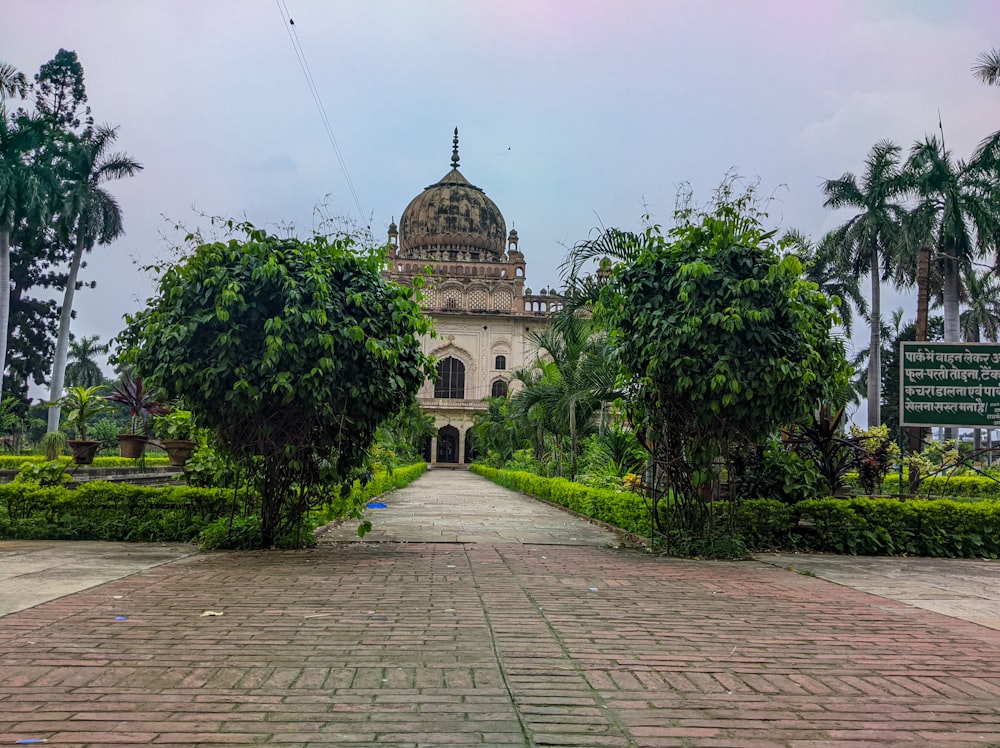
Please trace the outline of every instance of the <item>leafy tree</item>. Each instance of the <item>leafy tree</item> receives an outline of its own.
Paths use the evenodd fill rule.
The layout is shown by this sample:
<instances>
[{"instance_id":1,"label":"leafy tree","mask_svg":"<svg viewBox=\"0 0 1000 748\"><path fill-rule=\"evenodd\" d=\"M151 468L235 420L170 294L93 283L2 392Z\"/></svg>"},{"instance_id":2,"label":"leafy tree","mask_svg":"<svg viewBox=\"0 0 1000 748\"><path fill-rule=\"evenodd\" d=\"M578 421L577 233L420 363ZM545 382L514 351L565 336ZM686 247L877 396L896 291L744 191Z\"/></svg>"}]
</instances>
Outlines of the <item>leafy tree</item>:
<instances>
[{"instance_id":1,"label":"leafy tree","mask_svg":"<svg viewBox=\"0 0 1000 748\"><path fill-rule=\"evenodd\" d=\"M31 213L38 215L41 211L41 190L37 173L32 167L30 155L37 144L37 130L26 116L10 114L3 99L11 95L25 95L27 86L24 76L7 65L2 65L0 82L0 375L6 370L6 364L10 318L11 270L11 238L13 233ZM0 381L0 397L2 397L2 381Z\"/></svg>"},{"instance_id":2,"label":"leafy tree","mask_svg":"<svg viewBox=\"0 0 1000 748\"><path fill-rule=\"evenodd\" d=\"M117 137L117 128L102 126L94 130L87 130L81 138L69 148L66 155L68 174L60 214L59 226L73 250L60 314L58 335L51 379L51 400L55 401L62 391L68 351L73 302L84 252L88 252L97 244L109 244L124 233L121 209L114 197L102 186L107 180L133 176L144 168L125 153L108 153ZM59 408L53 408L49 415L49 431L56 430L59 422Z\"/></svg>"},{"instance_id":3,"label":"leafy tree","mask_svg":"<svg viewBox=\"0 0 1000 748\"><path fill-rule=\"evenodd\" d=\"M48 382L58 323L58 307L54 300L42 296L61 288L65 282L65 274L57 267L64 256L59 246L51 240L51 232L33 222L24 222L13 235L11 258L11 280L7 368L4 392L26 396L30 381L39 386Z\"/></svg>"},{"instance_id":4,"label":"leafy tree","mask_svg":"<svg viewBox=\"0 0 1000 748\"><path fill-rule=\"evenodd\" d=\"M50 120L59 128L66 131L74 130L81 126L80 110L83 106L84 123L89 127L93 121L90 117L90 108L86 106L87 98L83 68L75 51L70 51L60 48L53 58L42 65L35 77L36 110L38 114Z\"/></svg>"},{"instance_id":5,"label":"leafy tree","mask_svg":"<svg viewBox=\"0 0 1000 748\"><path fill-rule=\"evenodd\" d=\"M108 344L102 344L98 343L100 337L96 336L85 336L77 340L71 340L69 346L70 359L66 367L66 375L65 380L68 386L75 386L92 387L105 382L105 376L100 366L95 359L95 355L108 354L109 348Z\"/></svg>"},{"instance_id":6,"label":"leafy tree","mask_svg":"<svg viewBox=\"0 0 1000 748\"><path fill-rule=\"evenodd\" d=\"M158 292L145 309L127 319L127 329L119 336L122 363L133 366L170 397L184 402L214 434L221 451L241 464L254 483L262 544L268 547L296 531L307 508L327 496L332 485L346 482L364 461L378 426L410 402L432 369L417 336L429 330L430 320L422 315L409 290L381 278L383 250L356 252L352 236L279 239L249 225L226 223L243 237L196 246L190 255L161 271Z\"/></svg>"},{"instance_id":7,"label":"leafy tree","mask_svg":"<svg viewBox=\"0 0 1000 748\"><path fill-rule=\"evenodd\" d=\"M868 386L868 426L879 426L879 384L881 380L880 342L881 320L881 283L893 274L895 260L903 241L902 227L907 212L902 204L910 183L902 167L900 146L884 139L876 143L866 159L865 171L860 181L849 171L838 179L824 181L825 206L833 209L850 208L858 210L857 214L832 233L830 241L850 264L856 277L869 276L871 284L870 339L869 350L875 353L869 357Z\"/></svg>"},{"instance_id":8,"label":"leafy tree","mask_svg":"<svg viewBox=\"0 0 1000 748\"><path fill-rule=\"evenodd\" d=\"M31 289L64 287L66 274L56 269L67 257L65 248L55 235L50 218L60 210L57 204L60 196L59 172L64 165L66 148L76 137L69 128L79 124L78 111L85 99L82 89L82 70L74 54L62 50L55 58L42 66L32 85L11 67L0 65L0 287L0 369L4 372L7 386L25 396L29 379L40 385L50 372L56 310L54 302L31 297ZM33 90L36 94L34 113L29 114L22 108L11 114L2 99L10 95L26 96ZM79 87L70 84L74 76L78 77Z\"/></svg>"},{"instance_id":9,"label":"leafy tree","mask_svg":"<svg viewBox=\"0 0 1000 748\"><path fill-rule=\"evenodd\" d=\"M717 486L716 461L737 452L746 453L780 427L805 419L815 404L829 400L846 385L848 371L841 342L830 336L836 307L815 285L802 278L803 264L774 239L775 231L765 231L753 187L734 195L732 180L720 186L713 205L700 213L677 213L677 225L665 233L656 225L645 230L642 250L631 264L616 266L601 298L602 316L609 324L623 364L631 378L630 405L637 433L652 454L661 496L672 491L677 520L683 528L695 533L707 532L712 521L707 498Z\"/></svg>"},{"instance_id":10,"label":"leafy tree","mask_svg":"<svg viewBox=\"0 0 1000 748\"><path fill-rule=\"evenodd\" d=\"M968 306L960 315L961 332L964 340L971 342L980 342L985 337L987 341L996 342L1000 333L1000 288L995 275L991 271L980 273L970 266L964 273L963 281L967 294ZM981 447L983 429L975 428L973 432L973 451L978 454Z\"/></svg>"}]
</instances>

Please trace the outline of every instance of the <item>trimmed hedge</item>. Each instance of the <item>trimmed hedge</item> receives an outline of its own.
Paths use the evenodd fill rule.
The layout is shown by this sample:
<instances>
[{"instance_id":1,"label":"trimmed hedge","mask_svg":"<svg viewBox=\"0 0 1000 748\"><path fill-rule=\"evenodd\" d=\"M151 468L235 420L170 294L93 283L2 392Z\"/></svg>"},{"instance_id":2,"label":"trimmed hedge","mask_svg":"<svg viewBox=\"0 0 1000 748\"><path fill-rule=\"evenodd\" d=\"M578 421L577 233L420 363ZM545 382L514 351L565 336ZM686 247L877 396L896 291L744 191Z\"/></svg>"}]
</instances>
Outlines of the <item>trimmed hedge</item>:
<instances>
[{"instance_id":1,"label":"trimmed hedge","mask_svg":"<svg viewBox=\"0 0 1000 748\"><path fill-rule=\"evenodd\" d=\"M198 542L203 530L219 520L227 522L233 511L234 492L230 489L175 487L148 487L94 480L75 487L42 487L32 483L0 483L0 539L55 539L184 542ZM365 502L377 495L409 483L427 469L423 462L394 470L392 475L379 471L363 489L358 482L345 502Z\"/></svg>"},{"instance_id":2,"label":"trimmed hedge","mask_svg":"<svg viewBox=\"0 0 1000 748\"><path fill-rule=\"evenodd\" d=\"M180 487L155 488L103 481L89 481L74 489L61 486L43 487L30 483L10 483L0 485L0 537L8 539L63 539L187 542L196 539L202 528L214 519L229 514L232 502L232 492L227 490Z\"/></svg>"},{"instance_id":3,"label":"trimmed hedge","mask_svg":"<svg viewBox=\"0 0 1000 748\"><path fill-rule=\"evenodd\" d=\"M349 515L353 507L363 507L367 502L376 497L407 485L415 480L427 470L427 463L422 461L409 465L395 468L391 471L379 471L362 487L360 480L355 481L349 495L313 510L309 516L310 522L316 527Z\"/></svg>"},{"instance_id":4,"label":"trimmed hedge","mask_svg":"<svg viewBox=\"0 0 1000 748\"><path fill-rule=\"evenodd\" d=\"M975 558L1000 558L1000 503L985 501L973 503L948 500L901 500L888 498L868 498L836 499L831 498L799 502L795 508L811 530L809 545L813 550L862 555L912 555Z\"/></svg>"},{"instance_id":5,"label":"trimmed hedge","mask_svg":"<svg viewBox=\"0 0 1000 748\"><path fill-rule=\"evenodd\" d=\"M648 535L650 528L650 512L649 503L643 496L630 492L618 492L590 487L561 478L546 478L528 472L508 471L474 463L471 467L472 471L502 486L548 500L581 514L617 527L637 535Z\"/></svg>"},{"instance_id":6,"label":"trimmed hedge","mask_svg":"<svg viewBox=\"0 0 1000 748\"><path fill-rule=\"evenodd\" d=\"M24 463L44 463L49 462L44 455L0 455L0 470L19 470ZM118 456L111 456L107 457L97 456L91 466L78 466L85 471L89 467L106 468L128 467L133 468L137 466L137 460ZM169 465L169 459L166 455L158 454L145 456L144 461L147 466ZM72 458L68 456L62 456L57 459L65 464L69 464Z\"/></svg>"},{"instance_id":7,"label":"trimmed hedge","mask_svg":"<svg viewBox=\"0 0 1000 748\"><path fill-rule=\"evenodd\" d=\"M717 503L718 516L727 517L732 509L731 529L752 550L796 549L863 555L913 555L976 558L1000 558L1000 502L984 501L975 502L948 500L908 500L857 497L808 500L792 505L769 499L748 500L731 507L727 501ZM583 515L597 519L638 535L649 534L649 503L641 496L591 488L559 478L550 479L524 472L507 471L474 464L473 471L500 485L557 503Z\"/></svg>"},{"instance_id":8,"label":"trimmed hedge","mask_svg":"<svg viewBox=\"0 0 1000 748\"><path fill-rule=\"evenodd\" d=\"M987 500L1000 501L1000 482L989 477L978 475L969 475L953 476L937 475L923 477L920 485L919 496L924 498L941 497L958 500ZM882 490L886 494L900 494L900 479L898 473L886 477ZM904 480L902 492L908 492L908 485Z\"/></svg>"}]
</instances>

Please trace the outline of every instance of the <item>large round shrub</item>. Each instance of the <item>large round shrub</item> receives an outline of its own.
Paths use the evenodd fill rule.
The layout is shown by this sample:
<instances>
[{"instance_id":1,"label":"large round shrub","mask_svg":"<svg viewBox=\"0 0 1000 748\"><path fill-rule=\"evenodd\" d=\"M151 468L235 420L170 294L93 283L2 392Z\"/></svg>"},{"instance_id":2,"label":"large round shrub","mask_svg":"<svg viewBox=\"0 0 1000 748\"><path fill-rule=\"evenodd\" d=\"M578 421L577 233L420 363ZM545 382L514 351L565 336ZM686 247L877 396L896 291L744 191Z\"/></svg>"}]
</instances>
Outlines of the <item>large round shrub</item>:
<instances>
[{"instance_id":1,"label":"large round shrub","mask_svg":"<svg viewBox=\"0 0 1000 748\"><path fill-rule=\"evenodd\" d=\"M127 329L119 338L125 349L121 357L171 397L182 400L215 435L221 451L240 462L257 482L264 545L294 527L322 487L341 481L362 462L379 424L412 400L429 370L418 336L430 327L408 289L382 279L380 252L359 252L351 236L280 239L243 224L244 238L198 245L190 255L162 270L158 290L146 309L127 319Z\"/></svg>"}]
</instances>

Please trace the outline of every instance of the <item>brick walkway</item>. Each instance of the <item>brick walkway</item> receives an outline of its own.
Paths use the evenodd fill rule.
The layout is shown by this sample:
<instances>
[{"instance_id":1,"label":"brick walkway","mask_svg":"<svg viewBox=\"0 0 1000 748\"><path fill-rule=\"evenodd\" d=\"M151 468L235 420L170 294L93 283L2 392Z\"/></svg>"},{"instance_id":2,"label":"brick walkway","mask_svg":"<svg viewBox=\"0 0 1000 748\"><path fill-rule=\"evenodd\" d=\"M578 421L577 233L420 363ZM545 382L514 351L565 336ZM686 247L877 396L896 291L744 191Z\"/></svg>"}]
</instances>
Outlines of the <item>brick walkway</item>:
<instances>
[{"instance_id":1,"label":"brick walkway","mask_svg":"<svg viewBox=\"0 0 1000 748\"><path fill-rule=\"evenodd\" d=\"M640 552L581 545L434 543L352 543L296 552L204 554L184 559L0 618L0 746L35 737L54 745L97 746L140 744L329 746L344 745L408 746L783 746L1000 745L1000 632L761 563L695 562L648 557Z\"/></svg>"}]
</instances>

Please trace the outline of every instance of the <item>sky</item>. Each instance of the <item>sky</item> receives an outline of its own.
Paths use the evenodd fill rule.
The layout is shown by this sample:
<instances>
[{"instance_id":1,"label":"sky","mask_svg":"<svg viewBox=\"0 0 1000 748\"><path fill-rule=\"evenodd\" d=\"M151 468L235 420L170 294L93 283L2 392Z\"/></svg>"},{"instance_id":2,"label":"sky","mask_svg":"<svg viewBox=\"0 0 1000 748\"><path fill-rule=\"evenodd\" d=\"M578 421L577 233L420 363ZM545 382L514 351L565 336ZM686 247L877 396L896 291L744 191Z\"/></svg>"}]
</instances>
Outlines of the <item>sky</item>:
<instances>
[{"instance_id":1,"label":"sky","mask_svg":"<svg viewBox=\"0 0 1000 748\"><path fill-rule=\"evenodd\" d=\"M494 200L519 236L531 289L560 285L558 267L568 248L600 226L639 229L645 213L669 225L679 184L689 183L702 204L730 170L759 183L761 193L772 196L771 221L817 238L852 215L823 209L822 183L848 171L860 173L871 145L886 137L905 147L943 126L947 146L964 159L986 135L1000 128L1000 88L986 88L969 72L979 54L1000 45L1000 4L993 0L603 0L338 0L0 0L0 58L31 76L61 48L75 50L85 70L89 101L95 121L119 126L118 146L145 166L137 177L107 184L123 208L126 234L109 246L95 248L80 279L98 284L77 294L74 334L110 339L154 291L154 278L141 267L167 256L182 236L174 226L207 227L206 215L239 218L276 231L292 225L308 236L320 215L344 216L381 238L413 197L449 171L453 128L459 128L462 173ZM292 39L300 45L345 167L340 162L313 98ZM901 306L913 317L914 293L887 292L883 314Z\"/></svg>"}]
</instances>

